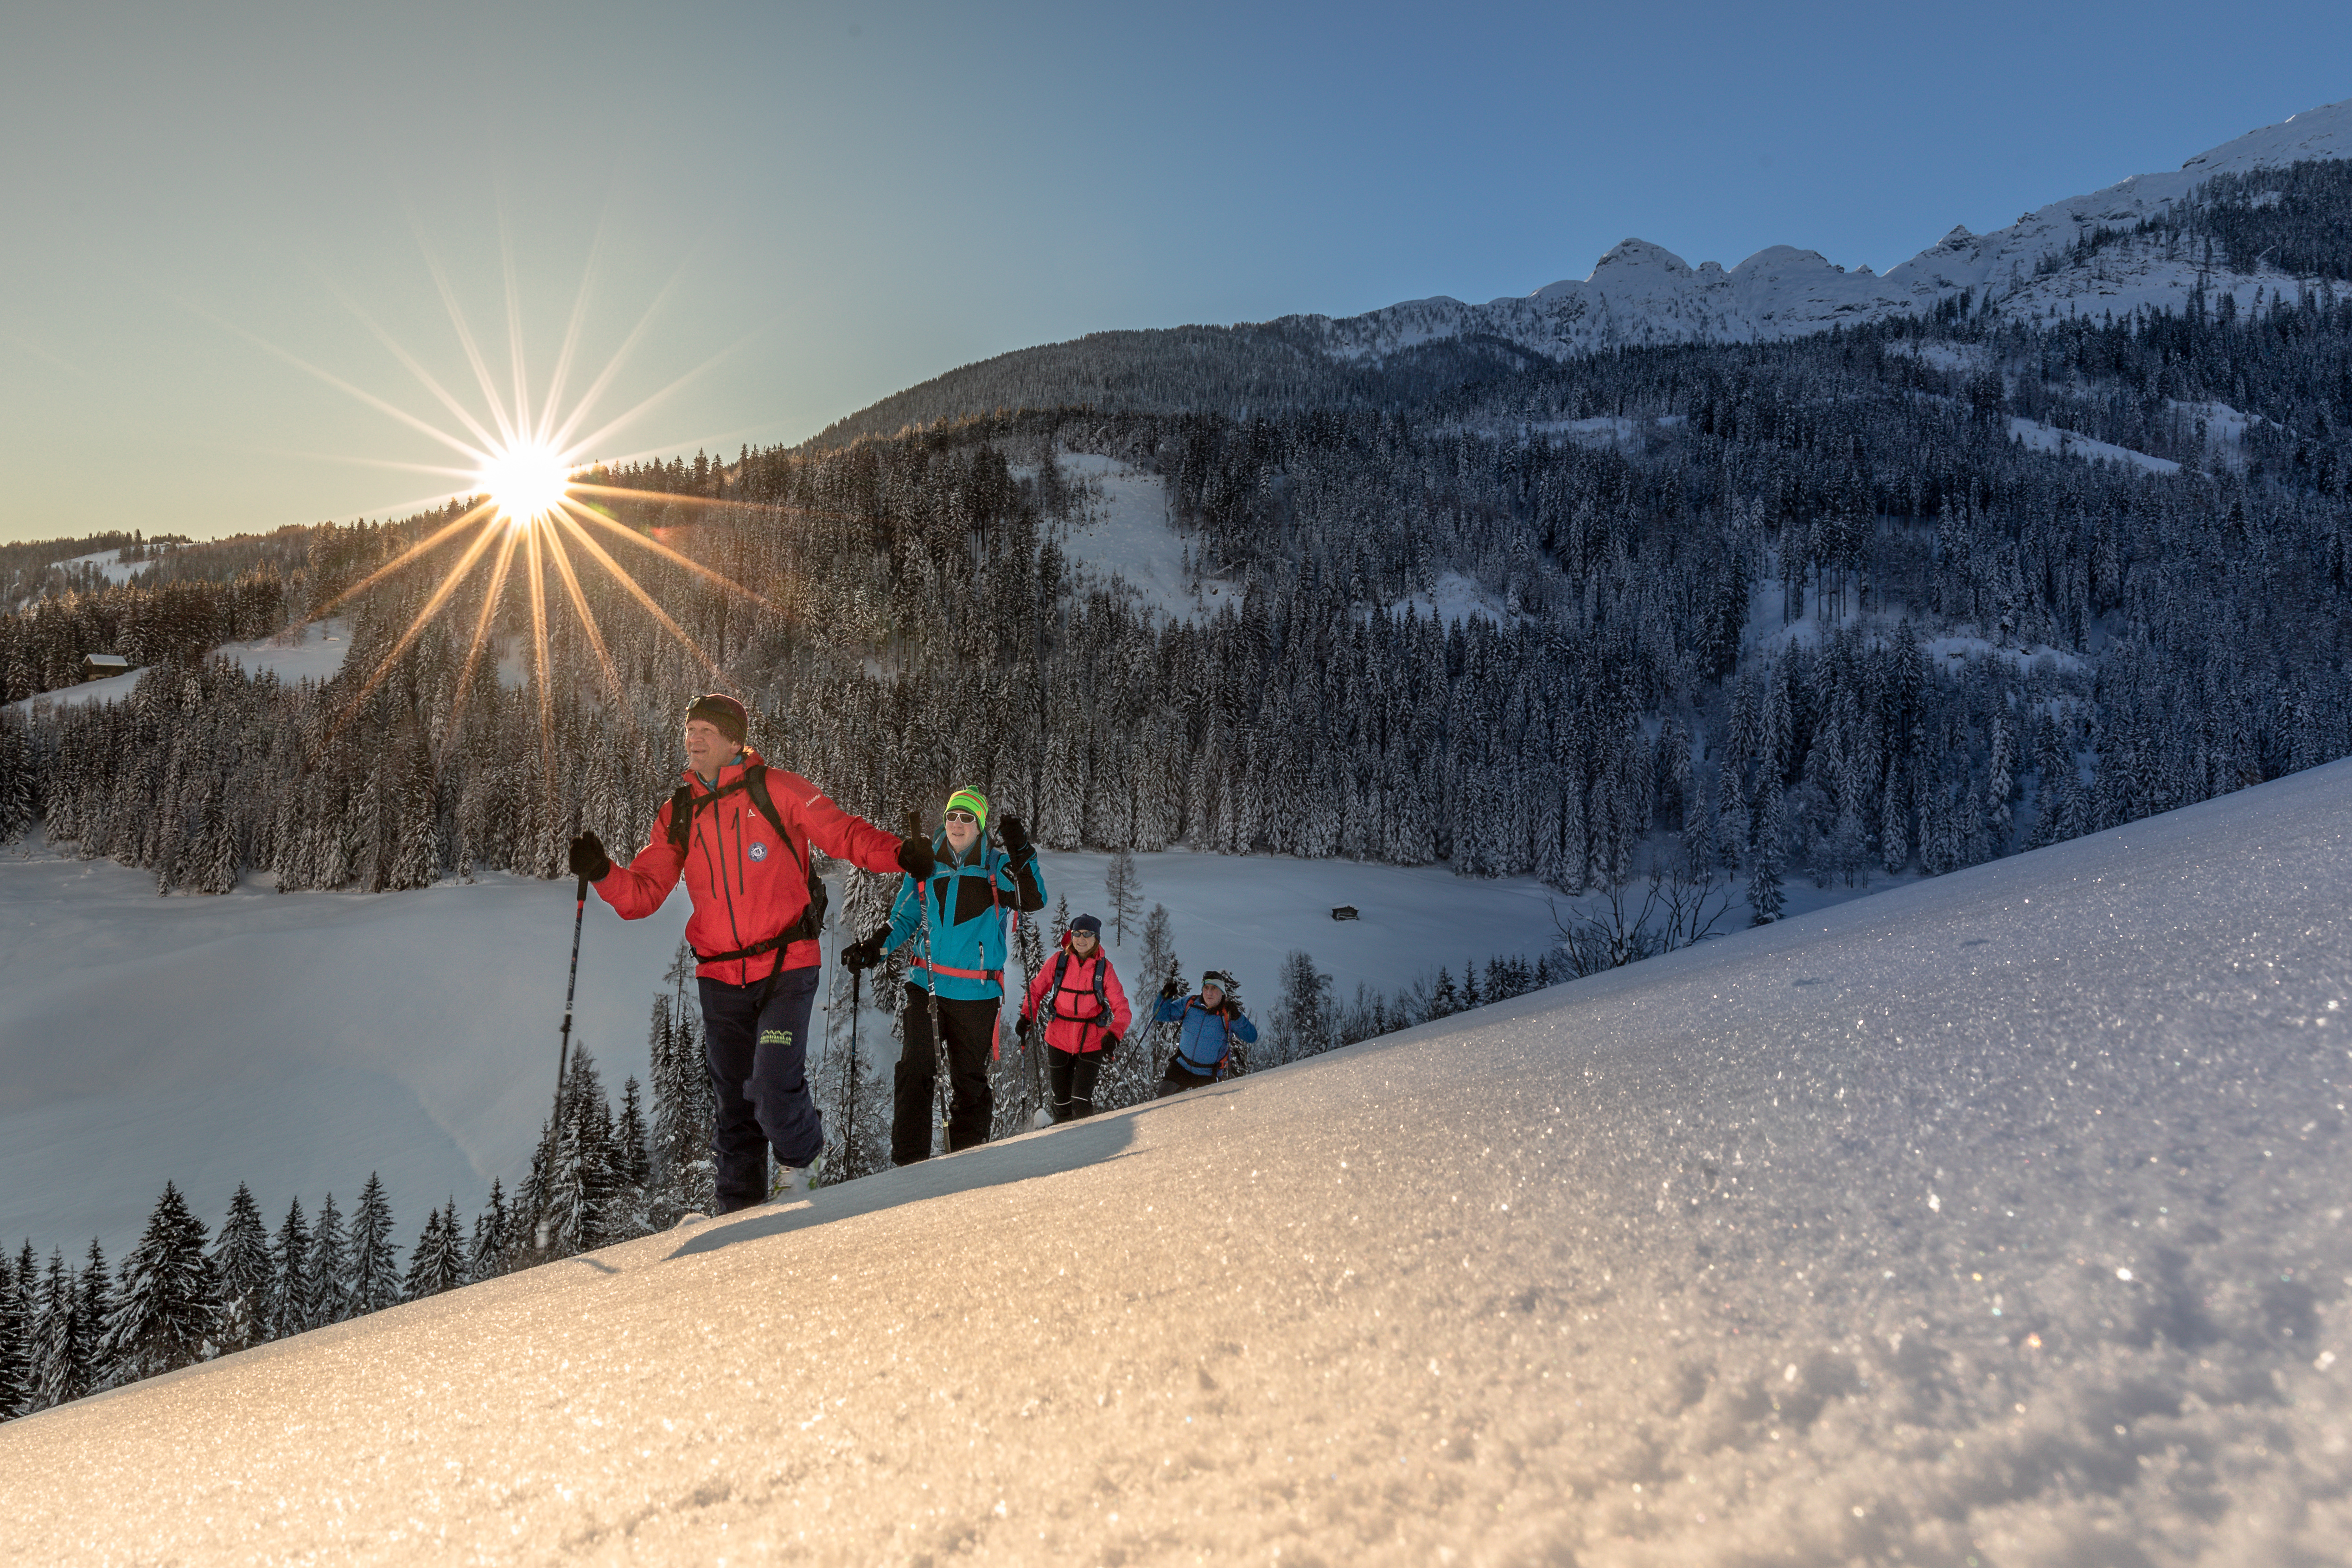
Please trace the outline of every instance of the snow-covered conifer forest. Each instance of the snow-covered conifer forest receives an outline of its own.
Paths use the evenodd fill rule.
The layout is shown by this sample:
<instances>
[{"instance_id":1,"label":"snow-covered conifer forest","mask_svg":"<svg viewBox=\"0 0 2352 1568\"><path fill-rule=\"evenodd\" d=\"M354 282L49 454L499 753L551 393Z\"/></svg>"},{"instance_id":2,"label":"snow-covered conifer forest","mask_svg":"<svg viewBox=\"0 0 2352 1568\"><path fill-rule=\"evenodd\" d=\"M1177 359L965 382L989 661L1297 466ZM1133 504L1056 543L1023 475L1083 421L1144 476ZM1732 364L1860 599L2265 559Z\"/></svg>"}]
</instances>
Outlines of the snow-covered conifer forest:
<instances>
[{"instance_id":1,"label":"snow-covered conifer forest","mask_svg":"<svg viewBox=\"0 0 2352 1568\"><path fill-rule=\"evenodd\" d=\"M1584 910L1541 967L1507 956L1349 1004L1303 951L1284 961L1259 1066L1277 1065L1772 919L1797 881L1849 890L1929 879L2117 828L2352 754L2352 147L2320 146L2343 107L2281 154L2195 160L2163 190L1945 245L1768 332L1757 281L1619 247L1686 293L1630 327L1601 284L1475 308L1426 300L1366 318L1101 335L967 366L796 446L593 469L614 517L728 580L632 553L637 581L720 668L716 679L628 594L583 579L611 664L560 614L543 680L526 656L532 610L519 582L490 605L470 581L401 647L436 580L430 564L344 593L463 510L203 544L110 536L0 550L0 834L141 868L163 893L415 889L489 871L553 878L576 831L634 847L672 786L684 694L724 683L757 710L756 743L886 826L973 779L1053 850L1340 858L1540 879ZM0 1415L656 1230L707 1201L707 1095L681 965L653 1002L649 1082L609 1090L585 1051L562 1087L527 1184L467 1220L448 1202L394 1243L373 1178L347 1213L245 1192L213 1230L168 1187L131 1256L21 1247L0 1270ZM288 680L207 655L335 606L351 648L331 679ZM828 1055L816 1087L834 1123L836 1177L880 1169L884 1117ZM47 701L100 652L144 667L123 700ZM1112 894L1157 970L1176 963L1165 921ZM887 885L846 872L850 924L872 925ZM1015 1132L1037 1101L1005 1067L998 1131ZM1141 1053L1105 1080L1110 1108L1149 1092ZM1790 1364L1817 1410L1854 1377ZM505 656L465 669L469 630L487 615ZM1024 922L1024 967L1053 935Z\"/></svg>"}]
</instances>

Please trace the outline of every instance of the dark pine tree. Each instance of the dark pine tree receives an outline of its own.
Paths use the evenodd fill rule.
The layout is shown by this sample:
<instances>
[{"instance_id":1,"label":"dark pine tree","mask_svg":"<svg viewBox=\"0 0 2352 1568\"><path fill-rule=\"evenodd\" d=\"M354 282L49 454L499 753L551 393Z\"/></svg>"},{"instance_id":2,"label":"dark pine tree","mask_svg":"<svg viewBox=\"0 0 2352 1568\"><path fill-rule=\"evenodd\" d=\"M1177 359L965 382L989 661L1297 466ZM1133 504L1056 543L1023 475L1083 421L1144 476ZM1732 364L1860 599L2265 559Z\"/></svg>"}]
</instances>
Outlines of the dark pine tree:
<instances>
[{"instance_id":1,"label":"dark pine tree","mask_svg":"<svg viewBox=\"0 0 2352 1568\"><path fill-rule=\"evenodd\" d=\"M341 1321L352 1315L349 1243L341 1214L331 1192L323 1198L312 1235L309 1268L311 1312L305 1328L313 1328Z\"/></svg>"},{"instance_id":2,"label":"dark pine tree","mask_svg":"<svg viewBox=\"0 0 2352 1568\"><path fill-rule=\"evenodd\" d=\"M507 1270L510 1244L510 1219L500 1180L494 1178L486 1207L475 1219L466 1271L467 1282L477 1282L494 1278Z\"/></svg>"},{"instance_id":3,"label":"dark pine tree","mask_svg":"<svg viewBox=\"0 0 2352 1568\"><path fill-rule=\"evenodd\" d=\"M223 1312L218 1342L222 1353L248 1348L268 1339L271 1300L276 1279L268 1235L248 1187L240 1182L214 1247L213 1258L220 1280Z\"/></svg>"},{"instance_id":4,"label":"dark pine tree","mask_svg":"<svg viewBox=\"0 0 2352 1568\"><path fill-rule=\"evenodd\" d=\"M29 1238L14 1259L0 1254L0 1421L25 1413L30 1397L33 1335L35 1323L34 1289L37 1280Z\"/></svg>"},{"instance_id":5,"label":"dark pine tree","mask_svg":"<svg viewBox=\"0 0 2352 1568\"><path fill-rule=\"evenodd\" d=\"M312 1327L318 1314L311 1274L312 1238L299 1197L293 1200L272 1244L273 1276L265 1338L275 1340L299 1333Z\"/></svg>"},{"instance_id":6,"label":"dark pine tree","mask_svg":"<svg viewBox=\"0 0 2352 1568\"><path fill-rule=\"evenodd\" d=\"M371 1173L354 1209L352 1225L352 1259L350 1315L355 1316L383 1310L401 1300L401 1283L392 1236L393 1217L378 1175Z\"/></svg>"},{"instance_id":7,"label":"dark pine tree","mask_svg":"<svg viewBox=\"0 0 2352 1568\"><path fill-rule=\"evenodd\" d=\"M219 1323L219 1280L205 1249L206 1229L189 1209L174 1184L168 1183L139 1241L124 1262L121 1282L100 1339L100 1351L115 1381L131 1382L190 1365L211 1353Z\"/></svg>"}]
</instances>

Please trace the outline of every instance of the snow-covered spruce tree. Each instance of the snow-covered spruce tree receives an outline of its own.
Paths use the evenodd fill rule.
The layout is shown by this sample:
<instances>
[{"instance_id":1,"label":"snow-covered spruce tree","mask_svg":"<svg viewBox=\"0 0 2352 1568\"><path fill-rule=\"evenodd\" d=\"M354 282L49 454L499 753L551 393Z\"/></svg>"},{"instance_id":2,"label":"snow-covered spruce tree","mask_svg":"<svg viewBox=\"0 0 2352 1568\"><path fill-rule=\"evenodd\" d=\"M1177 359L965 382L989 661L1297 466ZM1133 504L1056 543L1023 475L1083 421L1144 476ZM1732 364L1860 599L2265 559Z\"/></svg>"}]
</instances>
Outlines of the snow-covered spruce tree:
<instances>
[{"instance_id":1,"label":"snow-covered spruce tree","mask_svg":"<svg viewBox=\"0 0 2352 1568\"><path fill-rule=\"evenodd\" d=\"M116 1382L134 1381L190 1365L214 1352L220 1317L218 1277L205 1250L206 1228L190 1211L173 1183L168 1183L139 1241L127 1258L100 1343L100 1352Z\"/></svg>"},{"instance_id":2,"label":"snow-covered spruce tree","mask_svg":"<svg viewBox=\"0 0 2352 1568\"><path fill-rule=\"evenodd\" d=\"M1140 911L1140 883L1132 851L1122 846L1111 855L1106 876L1105 891L1111 916L1117 945L1122 946L1126 926L1135 921Z\"/></svg>"},{"instance_id":3,"label":"snow-covered spruce tree","mask_svg":"<svg viewBox=\"0 0 2352 1568\"><path fill-rule=\"evenodd\" d=\"M566 1257L604 1245L604 1206L618 1188L610 1109L591 1054L583 1047L575 1048L560 1102L545 1183L546 1198L539 1223L545 1230L545 1250L550 1257Z\"/></svg>"},{"instance_id":4,"label":"snow-covered spruce tree","mask_svg":"<svg viewBox=\"0 0 2352 1568\"><path fill-rule=\"evenodd\" d=\"M510 1219L500 1180L495 1177L485 1207L476 1217L466 1263L466 1279L468 1283L480 1282L505 1272L509 1265Z\"/></svg>"},{"instance_id":5,"label":"snow-covered spruce tree","mask_svg":"<svg viewBox=\"0 0 2352 1568\"><path fill-rule=\"evenodd\" d=\"M121 1378L103 1341L105 1328L118 1297L100 1244L93 1237L85 1254L83 1266L75 1277L76 1310L74 1317L75 1353L78 1363L86 1369L89 1391L95 1392L112 1386Z\"/></svg>"},{"instance_id":6,"label":"snow-covered spruce tree","mask_svg":"<svg viewBox=\"0 0 2352 1568\"><path fill-rule=\"evenodd\" d=\"M315 1328L344 1321L353 1314L350 1249L344 1221L331 1192L322 1200L312 1233L308 1268L310 1312L304 1327Z\"/></svg>"},{"instance_id":7,"label":"snow-covered spruce tree","mask_svg":"<svg viewBox=\"0 0 2352 1568\"><path fill-rule=\"evenodd\" d=\"M63 1262L61 1251L54 1248L44 1281L30 1300L32 1318L30 1328L27 1411L50 1408L91 1392L94 1385L87 1352L88 1335L77 1329L79 1302L73 1277Z\"/></svg>"},{"instance_id":8,"label":"snow-covered spruce tree","mask_svg":"<svg viewBox=\"0 0 2352 1568\"><path fill-rule=\"evenodd\" d=\"M1132 1011L1128 1034L1114 1060L1102 1070L1094 1099L1098 1111L1118 1109L1143 1101L1154 1093L1160 1068L1177 1026L1155 1025L1152 1016L1161 987L1169 979L1181 979L1173 942L1172 920L1163 904L1155 903L1144 919L1139 952L1134 963L1117 966Z\"/></svg>"},{"instance_id":9,"label":"snow-covered spruce tree","mask_svg":"<svg viewBox=\"0 0 2352 1568\"><path fill-rule=\"evenodd\" d=\"M16 1258L0 1253L0 1422L25 1413L30 1397L34 1332L36 1323L35 1289L37 1278L28 1238Z\"/></svg>"},{"instance_id":10,"label":"snow-covered spruce tree","mask_svg":"<svg viewBox=\"0 0 2352 1568\"><path fill-rule=\"evenodd\" d=\"M632 1076L625 1080L623 1108L613 1129L608 1153L610 1189L602 1203L597 1226L602 1245L651 1233L647 1188L650 1165L639 1082Z\"/></svg>"},{"instance_id":11,"label":"snow-covered spruce tree","mask_svg":"<svg viewBox=\"0 0 2352 1568\"><path fill-rule=\"evenodd\" d=\"M312 1237L299 1196L294 1198L271 1243L272 1276L266 1338L275 1340L302 1332L313 1326L318 1314L311 1271Z\"/></svg>"},{"instance_id":12,"label":"snow-covered spruce tree","mask_svg":"<svg viewBox=\"0 0 2352 1568\"><path fill-rule=\"evenodd\" d=\"M1269 1021L1268 1047L1263 1065L1269 1066L1297 1060L1330 1048L1335 1042L1331 975L1318 971L1309 954L1295 949L1285 956L1279 973L1280 999Z\"/></svg>"},{"instance_id":13,"label":"snow-covered spruce tree","mask_svg":"<svg viewBox=\"0 0 2352 1568\"><path fill-rule=\"evenodd\" d=\"M395 1247L392 1238L394 1218L378 1174L372 1172L354 1207L351 1227L351 1283L349 1315L357 1316L380 1310L400 1300L400 1277Z\"/></svg>"},{"instance_id":14,"label":"snow-covered spruce tree","mask_svg":"<svg viewBox=\"0 0 2352 1568\"><path fill-rule=\"evenodd\" d=\"M34 817L35 764L23 721L13 709L0 707L0 845L11 844L23 836Z\"/></svg>"},{"instance_id":15,"label":"snow-covered spruce tree","mask_svg":"<svg viewBox=\"0 0 2352 1568\"><path fill-rule=\"evenodd\" d=\"M459 1237L459 1226L453 1196L444 1208L431 1211L413 1252L404 1282L404 1299L414 1300L451 1290L465 1283L465 1258Z\"/></svg>"},{"instance_id":16,"label":"snow-covered spruce tree","mask_svg":"<svg viewBox=\"0 0 2352 1568\"><path fill-rule=\"evenodd\" d=\"M709 1213L715 1201L715 1175L709 1147L716 1113L706 1056L688 984L695 963L691 948L682 942L666 976L673 988L671 996L656 998L648 1042L653 1082L653 1118L647 1154L655 1196L648 1201L648 1220L665 1229L685 1212Z\"/></svg>"},{"instance_id":17,"label":"snow-covered spruce tree","mask_svg":"<svg viewBox=\"0 0 2352 1568\"><path fill-rule=\"evenodd\" d=\"M1780 919L1784 904L1780 868L1785 824L1782 792L1775 785L1769 788L1761 810L1756 847L1752 852L1747 895L1753 925L1762 925Z\"/></svg>"},{"instance_id":18,"label":"snow-covered spruce tree","mask_svg":"<svg viewBox=\"0 0 2352 1568\"><path fill-rule=\"evenodd\" d=\"M222 1311L217 1343L222 1354L245 1349L269 1339L270 1304L276 1276L268 1237L257 1205L245 1183L239 1183L214 1246L213 1260L220 1286Z\"/></svg>"}]
</instances>

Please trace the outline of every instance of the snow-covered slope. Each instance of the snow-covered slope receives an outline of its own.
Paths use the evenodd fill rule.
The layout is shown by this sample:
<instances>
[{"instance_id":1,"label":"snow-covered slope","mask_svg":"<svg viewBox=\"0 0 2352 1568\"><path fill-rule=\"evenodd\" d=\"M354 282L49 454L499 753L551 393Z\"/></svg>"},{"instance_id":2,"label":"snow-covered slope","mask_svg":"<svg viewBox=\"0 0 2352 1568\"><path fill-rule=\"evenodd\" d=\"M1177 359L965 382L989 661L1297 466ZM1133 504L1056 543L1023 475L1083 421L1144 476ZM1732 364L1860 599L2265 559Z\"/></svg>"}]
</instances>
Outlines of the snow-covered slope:
<instances>
[{"instance_id":1,"label":"snow-covered slope","mask_svg":"<svg viewBox=\"0 0 2352 1568\"><path fill-rule=\"evenodd\" d=\"M1923 310L1966 289L1990 293L2011 309L2104 310L2183 304L2199 274L2196 265L2130 245L2113 246L2084 262L2037 276L2037 266L2096 227L2124 228L2157 213L2215 174L2352 155L2352 99L2289 117L2190 159L2177 171L2136 175L2103 190L2046 205L2006 228L1978 237L1958 226L1935 245L1885 274L1837 267L1815 251L1772 246L1727 270L1714 261L1695 268L1658 245L1630 237L1603 255L1589 277L1550 283L1528 295L1474 305L1442 297L1402 303L1354 318L1290 317L1336 359L1375 357L1427 342L1475 333L1491 334L1551 356L1622 344L1784 338ZM2245 304L2257 288L2294 287L2292 277L2267 273L2210 278L2209 289L2231 289Z\"/></svg>"},{"instance_id":2,"label":"snow-covered slope","mask_svg":"<svg viewBox=\"0 0 2352 1568\"><path fill-rule=\"evenodd\" d=\"M2342 763L2098 837L1978 868L1207 1091L995 1145L365 1319L0 1427L0 1506L15 1561L1138 1562L2017 1564L2343 1563L2352 1541L2352 1143L2347 1143L2352 763Z\"/></svg>"}]
</instances>

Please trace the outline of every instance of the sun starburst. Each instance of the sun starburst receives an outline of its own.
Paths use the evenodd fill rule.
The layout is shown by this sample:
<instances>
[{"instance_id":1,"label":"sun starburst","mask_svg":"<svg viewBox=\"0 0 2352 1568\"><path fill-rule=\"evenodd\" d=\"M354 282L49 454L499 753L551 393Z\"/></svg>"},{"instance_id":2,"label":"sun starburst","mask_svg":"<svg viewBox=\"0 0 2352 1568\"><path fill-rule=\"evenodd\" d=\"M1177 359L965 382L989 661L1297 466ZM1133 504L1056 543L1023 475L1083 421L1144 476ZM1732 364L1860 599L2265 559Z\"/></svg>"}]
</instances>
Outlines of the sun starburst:
<instances>
[{"instance_id":1,"label":"sun starburst","mask_svg":"<svg viewBox=\"0 0 2352 1568\"><path fill-rule=\"evenodd\" d=\"M610 534L758 605L764 598L670 546L617 521L586 494L635 498L636 493L587 482L583 473L593 450L725 357L723 353L587 433L579 435L653 313L630 332L614 359L569 408L559 408L584 319L589 281L584 277L549 385L534 399L524 355L520 304L510 281L507 302L509 384L499 385L444 271L428 248L425 258L481 395L480 405L468 406L347 297L344 301L461 428L454 432L257 338L270 353L449 447L466 465L427 468L471 484L448 505L453 517L312 612L320 616L454 546L457 552L409 625L356 688L330 727L328 740L345 726L478 565L490 563L484 601L475 621L443 746L451 742L510 575L520 571L527 598L546 779L553 779L553 708L550 674L550 568L553 571L615 701L624 699L621 679L572 560L574 545L723 684L721 668L594 535ZM449 498L427 497L412 503L423 507ZM664 498L718 505L701 498Z\"/></svg>"},{"instance_id":2,"label":"sun starburst","mask_svg":"<svg viewBox=\"0 0 2352 1568\"><path fill-rule=\"evenodd\" d=\"M478 489L489 498L501 520L517 528L555 513L570 493L571 474L562 453L542 443L526 440L495 449L478 474Z\"/></svg>"}]
</instances>

